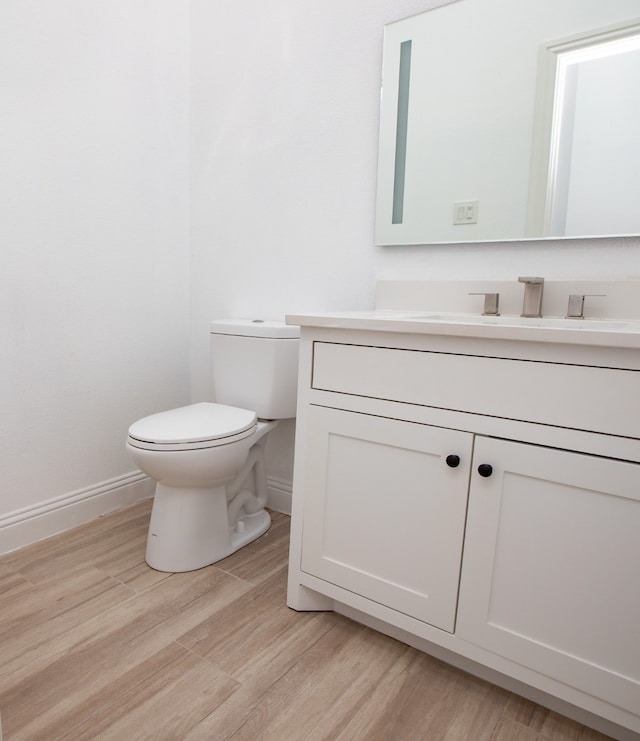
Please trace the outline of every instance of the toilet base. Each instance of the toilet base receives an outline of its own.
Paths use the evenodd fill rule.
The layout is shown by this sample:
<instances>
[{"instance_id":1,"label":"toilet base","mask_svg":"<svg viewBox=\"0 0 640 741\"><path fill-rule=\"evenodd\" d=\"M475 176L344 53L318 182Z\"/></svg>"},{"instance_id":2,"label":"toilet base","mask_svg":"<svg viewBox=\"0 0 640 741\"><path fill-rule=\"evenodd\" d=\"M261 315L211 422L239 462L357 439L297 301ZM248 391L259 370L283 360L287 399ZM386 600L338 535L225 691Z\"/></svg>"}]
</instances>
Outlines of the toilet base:
<instances>
[{"instance_id":1,"label":"toilet base","mask_svg":"<svg viewBox=\"0 0 640 741\"><path fill-rule=\"evenodd\" d=\"M248 514L239 518L235 530L231 531L230 538L232 549L231 553L243 547L267 532L271 524L271 517L265 509L253 514Z\"/></svg>"},{"instance_id":2,"label":"toilet base","mask_svg":"<svg viewBox=\"0 0 640 741\"><path fill-rule=\"evenodd\" d=\"M149 527L145 557L147 564L155 570L172 573L196 570L220 561L259 537L269 529L271 521L269 514L263 509L253 514L242 515L233 529L229 528L226 487L222 486L209 488L192 488L167 486L157 483Z\"/></svg>"}]
</instances>

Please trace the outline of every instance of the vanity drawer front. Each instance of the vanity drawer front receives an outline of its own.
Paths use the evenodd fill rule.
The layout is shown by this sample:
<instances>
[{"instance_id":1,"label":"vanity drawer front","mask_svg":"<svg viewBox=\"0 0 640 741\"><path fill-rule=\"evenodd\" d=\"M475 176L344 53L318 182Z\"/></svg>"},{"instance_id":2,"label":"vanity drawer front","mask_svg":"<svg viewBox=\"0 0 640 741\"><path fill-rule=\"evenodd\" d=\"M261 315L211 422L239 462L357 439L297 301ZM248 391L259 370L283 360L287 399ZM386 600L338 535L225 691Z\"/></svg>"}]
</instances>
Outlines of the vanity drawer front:
<instances>
[{"instance_id":1,"label":"vanity drawer front","mask_svg":"<svg viewBox=\"0 0 640 741\"><path fill-rule=\"evenodd\" d=\"M636 371L545 362L320 342L314 342L312 389L342 393L524 421L640 439L640 371Z\"/></svg>"}]
</instances>

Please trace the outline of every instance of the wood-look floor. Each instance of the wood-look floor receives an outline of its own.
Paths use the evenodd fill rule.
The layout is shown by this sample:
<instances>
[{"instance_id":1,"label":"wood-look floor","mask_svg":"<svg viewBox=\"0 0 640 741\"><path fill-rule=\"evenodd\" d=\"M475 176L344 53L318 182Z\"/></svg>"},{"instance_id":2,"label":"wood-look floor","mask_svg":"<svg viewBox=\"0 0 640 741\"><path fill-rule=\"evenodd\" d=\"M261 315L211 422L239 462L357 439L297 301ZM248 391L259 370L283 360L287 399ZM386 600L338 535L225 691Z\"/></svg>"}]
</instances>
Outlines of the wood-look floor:
<instances>
[{"instance_id":1,"label":"wood-look floor","mask_svg":"<svg viewBox=\"0 0 640 741\"><path fill-rule=\"evenodd\" d=\"M368 740L573 741L600 741L606 737L333 613L296 613L285 606L289 518L275 513L272 529L256 542L214 566L181 575L152 571L143 560L150 505L149 501L0 558L0 707L3 741L33 740L42 741L97 739L191 741L232 739L246 741Z\"/></svg>"}]
</instances>

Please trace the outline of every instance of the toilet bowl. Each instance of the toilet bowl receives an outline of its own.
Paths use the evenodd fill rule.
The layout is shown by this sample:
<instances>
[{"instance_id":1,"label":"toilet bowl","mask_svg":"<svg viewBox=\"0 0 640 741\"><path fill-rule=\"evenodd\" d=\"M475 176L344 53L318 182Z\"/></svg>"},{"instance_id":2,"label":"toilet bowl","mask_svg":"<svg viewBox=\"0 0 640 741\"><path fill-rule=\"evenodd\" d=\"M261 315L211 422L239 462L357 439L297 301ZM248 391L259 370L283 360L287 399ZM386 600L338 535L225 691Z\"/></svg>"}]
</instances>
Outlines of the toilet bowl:
<instances>
[{"instance_id":1,"label":"toilet bowl","mask_svg":"<svg viewBox=\"0 0 640 741\"><path fill-rule=\"evenodd\" d=\"M126 446L137 466L157 483L149 528L145 558L149 566L160 571L179 572L201 568L221 560L266 532L271 524L266 508L268 493L264 459L266 436L277 424L279 419L294 416L297 367L297 329L278 322L253 322L234 320L212 323L212 361L216 402L202 402L150 415L130 425ZM217 402L231 397L235 400L249 398L260 411L270 413L273 419L259 419L256 410ZM250 374L260 374L260 384L251 384ZM240 363L242 372L233 372L234 363ZM217 364L221 373L214 372ZM265 383L266 374L272 379Z\"/></svg>"}]
</instances>

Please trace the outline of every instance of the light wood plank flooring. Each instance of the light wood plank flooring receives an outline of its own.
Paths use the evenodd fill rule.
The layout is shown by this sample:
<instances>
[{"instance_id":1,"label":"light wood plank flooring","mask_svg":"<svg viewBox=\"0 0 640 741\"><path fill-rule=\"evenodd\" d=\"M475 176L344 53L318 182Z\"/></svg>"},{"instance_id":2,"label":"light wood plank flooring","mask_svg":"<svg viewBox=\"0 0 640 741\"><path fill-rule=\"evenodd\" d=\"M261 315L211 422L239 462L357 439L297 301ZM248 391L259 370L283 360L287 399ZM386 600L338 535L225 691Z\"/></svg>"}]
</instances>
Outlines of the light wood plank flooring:
<instances>
[{"instance_id":1,"label":"light wood plank flooring","mask_svg":"<svg viewBox=\"0 0 640 741\"><path fill-rule=\"evenodd\" d=\"M0 558L0 709L4 741L45 741L93 739L195 741L232 739L246 741L370 740L571 741L601 741L606 737L333 613L296 613L285 606L289 518L275 513L269 533L219 564L186 574L166 574L150 570L143 561L150 502L146 502Z\"/></svg>"}]
</instances>

